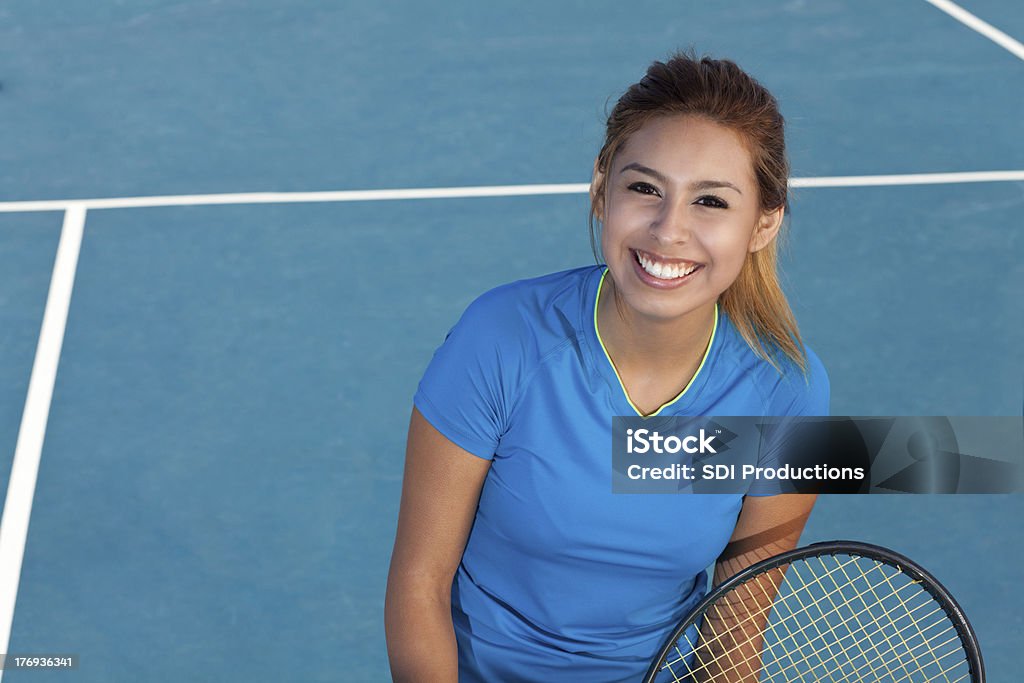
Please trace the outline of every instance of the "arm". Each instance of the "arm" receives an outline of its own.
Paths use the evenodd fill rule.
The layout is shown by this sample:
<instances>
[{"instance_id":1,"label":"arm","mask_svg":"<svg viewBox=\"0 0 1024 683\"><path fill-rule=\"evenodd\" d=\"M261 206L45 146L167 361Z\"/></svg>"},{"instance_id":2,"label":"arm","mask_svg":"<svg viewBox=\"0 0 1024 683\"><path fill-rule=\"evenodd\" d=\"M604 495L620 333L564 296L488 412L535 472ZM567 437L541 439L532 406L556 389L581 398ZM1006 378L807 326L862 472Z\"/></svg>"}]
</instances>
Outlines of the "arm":
<instances>
[{"instance_id":1,"label":"arm","mask_svg":"<svg viewBox=\"0 0 1024 683\"><path fill-rule=\"evenodd\" d=\"M775 593L773 587L781 584L785 566L767 572L770 581L759 583L765 590L741 591L730 594L706 615L701 630L695 669L701 673L696 680L720 683L757 682L760 668L761 633L768 618ZM745 497L733 535L715 565L714 582L716 586L756 562L795 548L816 499L813 494L787 494L770 497ZM744 644L727 653L734 643Z\"/></svg>"},{"instance_id":2,"label":"arm","mask_svg":"<svg viewBox=\"0 0 1024 683\"><path fill-rule=\"evenodd\" d=\"M458 674L458 657L451 615L450 591L453 578L462 556L468 535L473 523L480 494L490 463L466 452L443 436L414 407L410 423L398 526L388 579L385 603L385 627L389 659L394 683L456 683Z\"/></svg>"}]
</instances>

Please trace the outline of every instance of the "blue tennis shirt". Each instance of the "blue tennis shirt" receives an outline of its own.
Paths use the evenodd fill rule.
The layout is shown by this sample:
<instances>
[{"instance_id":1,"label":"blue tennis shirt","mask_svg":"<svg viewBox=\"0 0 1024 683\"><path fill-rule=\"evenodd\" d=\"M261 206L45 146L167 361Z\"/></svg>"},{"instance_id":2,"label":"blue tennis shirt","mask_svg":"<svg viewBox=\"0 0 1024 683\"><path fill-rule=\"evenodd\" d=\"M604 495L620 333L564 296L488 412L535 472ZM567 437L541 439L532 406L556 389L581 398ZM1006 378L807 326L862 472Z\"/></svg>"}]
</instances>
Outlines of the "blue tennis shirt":
<instances>
[{"instance_id":1,"label":"blue tennis shirt","mask_svg":"<svg viewBox=\"0 0 1024 683\"><path fill-rule=\"evenodd\" d=\"M595 306L607 267L589 266L504 285L482 295L470 305L433 356L413 400L418 410L438 431L469 453L492 461L467 545L451 589L461 682L633 682L640 679L671 629L706 593L706 569L714 563L731 536L742 502L742 495L631 495L611 493L611 417L617 415L637 415L597 334ZM829 383L821 361L808 349L809 371L806 377L793 365L783 375L753 352L723 313L717 312L715 330L701 366L686 389L658 412L663 415L828 415Z\"/></svg>"}]
</instances>

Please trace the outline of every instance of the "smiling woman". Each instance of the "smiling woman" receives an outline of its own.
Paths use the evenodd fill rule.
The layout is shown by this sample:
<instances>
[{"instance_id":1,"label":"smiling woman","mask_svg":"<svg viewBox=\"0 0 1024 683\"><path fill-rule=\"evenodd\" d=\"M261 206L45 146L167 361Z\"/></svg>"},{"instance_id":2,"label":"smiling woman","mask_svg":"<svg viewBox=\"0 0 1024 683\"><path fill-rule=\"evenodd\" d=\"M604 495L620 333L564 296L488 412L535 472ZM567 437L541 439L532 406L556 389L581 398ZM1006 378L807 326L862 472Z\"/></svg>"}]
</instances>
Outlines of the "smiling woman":
<instances>
[{"instance_id":1,"label":"smiling woman","mask_svg":"<svg viewBox=\"0 0 1024 683\"><path fill-rule=\"evenodd\" d=\"M608 180L598 166L594 186L603 189L595 208L603 224L601 246L611 276L598 306L604 344L626 386L642 385L630 394L643 413L655 413L661 396L674 396L673 385L682 386L695 371L713 326L718 301L734 282L752 254L764 249L776 236L783 216L782 206L763 212L749 154L740 133L707 119L690 115L671 115L650 120L619 149ZM644 380L652 369L658 374L657 384ZM661 368L652 365L651 359L665 358Z\"/></svg>"},{"instance_id":2,"label":"smiling woman","mask_svg":"<svg viewBox=\"0 0 1024 683\"><path fill-rule=\"evenodd\" d=\"M627 89L609 117L606 139L595 163L591 194L592 244L598 245L593 219L599 221L603 263L518 282L489 291L473 302L434 355L414 399L398 528L388 583L385 619L393 677L398 681L637 681L671 628L706 593L706 569L712 564L717 583L756 561L795 546L814 501L806 496L613 495L609 451L613 415L827 415L829 380L818 358L804 347L777 280L774 249L786 208L787 172L782 119L773 96L732 62L681 54L651 65L644 79Z\"/></svg>"}]
</instances>

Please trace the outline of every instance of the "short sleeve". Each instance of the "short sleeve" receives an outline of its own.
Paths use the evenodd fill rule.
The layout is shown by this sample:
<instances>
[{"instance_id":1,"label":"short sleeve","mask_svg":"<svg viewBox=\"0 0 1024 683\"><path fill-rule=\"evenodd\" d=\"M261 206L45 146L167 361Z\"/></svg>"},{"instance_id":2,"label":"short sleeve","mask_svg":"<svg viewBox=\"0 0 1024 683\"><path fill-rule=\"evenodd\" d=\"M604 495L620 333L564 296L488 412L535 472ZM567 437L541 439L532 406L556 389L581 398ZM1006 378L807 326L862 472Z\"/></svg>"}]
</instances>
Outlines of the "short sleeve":
<instances>
[{"instance_id":1,"label":"short sleeve","mask_svg":"<svg viewBox=\"0 0 1024 683\"><path fill-rule=\"evenodd\" d=\"M796 388L791 397L785 396L778 401L778 405L773 406L771 414L777 416L810 416L825 417L830 414L830 381L826 370L820 359L811 349L806 348L807 362L807 372L805 377L797 373L786 382ZM803 387L798 386L803 382Z\"/></svg>"},{"instance_id":2,"label":"short sleeve","mask_svg":"<svg viewBox=\"0 0 1024 683\"><path fill-rule=\"evenodd\" d=\"M414 397L414 404L427 421L452 442L472 454L485 459L493 459L497 447L508 426L508 419L522 365L522 346L518 341L515 319L515 306L499 288L481 296L470 305L434 354L419 384Z\"/></svg>"},{"instance_id":3,"label":"short sleeve","mask_svg":"<svg viewBox=\"0 0 1024 683\"><path fill-rule=\"evenodd\" d=\"M824 366L816 354L807 348L807 374L802 373L796 368L780 380L768 403L765 416L783 418L824 417L829 415L830 405L830 381ZM788 442L788 438L799 432L793 428L794 420L777 420L772 427L767 428L759 451L757 467L776 468L789 460L786 451L793 445ZM746 495L756 496L775 495L783 492L781 483L776 480L756 480Z\"/></svg>"}]
</instances>

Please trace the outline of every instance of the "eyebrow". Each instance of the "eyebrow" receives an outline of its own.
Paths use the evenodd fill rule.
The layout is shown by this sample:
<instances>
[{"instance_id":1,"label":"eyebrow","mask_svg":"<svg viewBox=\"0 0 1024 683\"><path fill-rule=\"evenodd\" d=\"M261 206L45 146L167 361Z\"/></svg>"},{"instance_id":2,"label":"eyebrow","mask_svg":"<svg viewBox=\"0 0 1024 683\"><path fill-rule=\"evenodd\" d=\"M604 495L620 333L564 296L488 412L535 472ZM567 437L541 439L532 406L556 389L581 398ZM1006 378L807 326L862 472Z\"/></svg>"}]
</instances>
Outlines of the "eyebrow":
<instances>
[{"instance_id":1,"label":"eyebrow","mask_svg":"<svg viewBox=\"0 0 1024 683\"><path fill-rule=\"evenodd\" d=\"M738 193L742 195L742 191L735 185L727 181L721 180L701 180L690 183L690 188L694 190L704 190L724 187L733 189ZM632 162L621 169L620 174L628 170L635 170L641 173L651 176L665 184L669 184L667 177L655 170L636 162Z\"/></svg>"}]
</instances>

